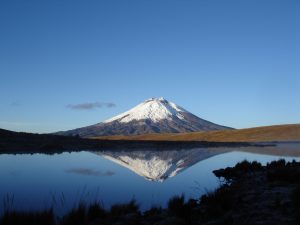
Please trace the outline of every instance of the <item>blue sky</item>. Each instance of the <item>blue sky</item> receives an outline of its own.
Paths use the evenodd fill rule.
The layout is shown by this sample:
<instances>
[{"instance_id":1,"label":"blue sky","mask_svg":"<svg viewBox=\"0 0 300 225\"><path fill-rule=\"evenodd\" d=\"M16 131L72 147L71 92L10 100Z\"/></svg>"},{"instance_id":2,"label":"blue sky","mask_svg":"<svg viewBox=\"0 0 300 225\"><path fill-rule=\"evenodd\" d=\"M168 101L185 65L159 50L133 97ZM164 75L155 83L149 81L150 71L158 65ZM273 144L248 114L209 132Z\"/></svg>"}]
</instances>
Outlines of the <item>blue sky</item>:
<instances>
[{"instance_id":1,"label":"blue sky","mask_svg":"<svg viewBox=\"0 0 300 225\"><path fill-rule=\"evenodd\" d=\"M151 97L163 97L176 103L202 118L221 124L238 128L300 122L300 1L296 0L218 0L179 1L175 0L112 0L102 1L54 0L44 1L2 0L0 6L0 127L12 130L34 132L49 132L74 128L96 123L122 112ZM80 110L70 106L97 102L99 108Z\"/></svg>"}]
</instances>

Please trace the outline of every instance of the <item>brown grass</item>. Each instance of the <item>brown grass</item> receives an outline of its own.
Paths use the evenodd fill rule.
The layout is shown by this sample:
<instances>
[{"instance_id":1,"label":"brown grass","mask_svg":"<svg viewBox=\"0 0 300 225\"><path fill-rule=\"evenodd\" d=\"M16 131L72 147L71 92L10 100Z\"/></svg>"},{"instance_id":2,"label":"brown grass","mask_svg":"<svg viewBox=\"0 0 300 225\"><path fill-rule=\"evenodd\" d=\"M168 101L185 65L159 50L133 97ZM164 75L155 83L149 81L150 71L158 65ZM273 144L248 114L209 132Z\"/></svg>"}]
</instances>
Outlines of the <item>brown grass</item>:
<instances>
[{"instance_id":1,"label":"brown grass","mask_svg":"<svg viewBox=\"0 0 300 225\"><path fill-rule=\"evenodd\" d=\"M146 134L134 136L108 136L94 137L94 139L111 140L141 140L180 141L199 141L222 142L252 142L275 141L300 141L300 124L290 124L286 125L279 125L260 127L250 128L246 129L228 130L220 131L202 132L180 133L172 134L168 133L160 134Z\"/></svg>"}]
</instances>

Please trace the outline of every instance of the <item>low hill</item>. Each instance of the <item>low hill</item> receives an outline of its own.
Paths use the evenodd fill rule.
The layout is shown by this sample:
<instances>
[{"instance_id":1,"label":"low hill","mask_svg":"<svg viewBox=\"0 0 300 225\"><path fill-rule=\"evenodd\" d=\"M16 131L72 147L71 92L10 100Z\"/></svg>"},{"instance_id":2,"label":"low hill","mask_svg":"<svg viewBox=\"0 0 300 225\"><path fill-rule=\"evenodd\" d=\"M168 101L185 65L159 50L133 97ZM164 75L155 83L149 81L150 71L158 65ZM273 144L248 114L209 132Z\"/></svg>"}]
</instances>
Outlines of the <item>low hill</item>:
<instances>
[{"instance_id":1,"label":"low hill","mask_svg":"<svg viewBox=\"0 0 300 225\"><path fill-rule=\"evenodd\" d=\"M258 142L281 141L300 141L300 124L290 124L286 125L279 125L259 127L244 129L215 131L205 132L177 133L179 134L148 134L132 136L116 136L94 137L95 139L118 140L144 140L151 141L149 140L164 141L197 141L220 142Z\"/></svg>"}]
</instances>

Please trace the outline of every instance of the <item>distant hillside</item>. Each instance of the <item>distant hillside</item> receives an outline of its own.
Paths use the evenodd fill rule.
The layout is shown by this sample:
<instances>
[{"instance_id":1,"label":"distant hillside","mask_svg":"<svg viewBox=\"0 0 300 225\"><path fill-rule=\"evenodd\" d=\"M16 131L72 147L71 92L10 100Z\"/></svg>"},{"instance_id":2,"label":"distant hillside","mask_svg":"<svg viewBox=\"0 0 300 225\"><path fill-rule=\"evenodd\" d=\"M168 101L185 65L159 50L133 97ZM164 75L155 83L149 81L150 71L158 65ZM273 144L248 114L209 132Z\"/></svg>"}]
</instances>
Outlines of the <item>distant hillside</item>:
<instances>
[{"instance_id":1,"label":"distant hillside","mask_svg":"<svg viewBox=\"0 0 300 225\"><path fill-rule=\"evenodd\" d=\"M300 124L289 124L287 125L279 125L260 127L250 128L246 129L230 130L203 132L180 133L178 134L148 134L133 136L116 136L94 137L98 139L121 140L144 140L177 141L197 141L220 142L249 142L288 141L300 141Z\"/></svg>"},{"instance_id":2,"label":"distant hillside","mask_svg":"<svg viewBox=\"0 0 300 225\"><path fill-rule=\"evenodd\" d=\"M100 140L75 137L63 136L47 134L36 134L20 132L16 132L0 129L0 153L50 153L58 153L66 151L77 151L86 150L93 151L125 149L132 150L150 149L153 150L166 150L171 149L173 150L187 148L210 147L233 147L250 146L253 144L245 143L239 143L203 142L181 141L173 142L175 141L150 141L128 140Z\"/></svg>"},{"instance_id":3,"label":"distant hillside","mask_svg":"<svg viewBox=\"0 0 300 225\"><path fill-rule=\"evenodd\" d=\"M17 153L28 152L32 153L37 152L42 152L49 153L60 152L63 150L80 150L85 148L92 147L95 142L90 142L94 140L86 140L75 137L67 137L54 135L44 134L38 134L22 132L17 132L1 129L0 130L0 153L5 152L10 153L8 152Z\"/></svg>"}]
</instances>

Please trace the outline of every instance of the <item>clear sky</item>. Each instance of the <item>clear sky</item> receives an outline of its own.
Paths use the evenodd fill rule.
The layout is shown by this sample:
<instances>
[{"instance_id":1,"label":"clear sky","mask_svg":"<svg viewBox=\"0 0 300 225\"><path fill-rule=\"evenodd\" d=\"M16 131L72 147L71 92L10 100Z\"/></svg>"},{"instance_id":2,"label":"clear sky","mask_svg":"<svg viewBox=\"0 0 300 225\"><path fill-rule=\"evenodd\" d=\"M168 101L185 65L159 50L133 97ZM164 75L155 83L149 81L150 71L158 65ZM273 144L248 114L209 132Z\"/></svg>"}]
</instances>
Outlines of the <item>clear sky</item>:
<instances>
[{"instance_id":1,"label":"clear sky","mask_svg":"<svg viewBox=\"0 0 300 225\"><path fill-rule=\"evenodd\" d=\"M200 0L194 1L180 0L87 0L1 0L0 5L0 127L12 130L34 132L48 132L71 129L100 122L122 112L151 97L163 97L174 102L200 117L220 124L238 128L287 123L300 123L300 0Z\"/></svg>"}]
</instances>

